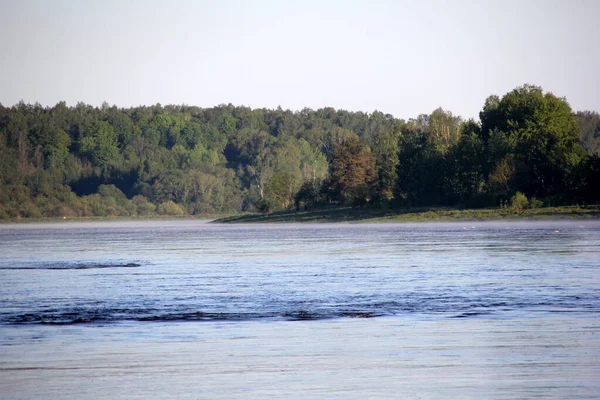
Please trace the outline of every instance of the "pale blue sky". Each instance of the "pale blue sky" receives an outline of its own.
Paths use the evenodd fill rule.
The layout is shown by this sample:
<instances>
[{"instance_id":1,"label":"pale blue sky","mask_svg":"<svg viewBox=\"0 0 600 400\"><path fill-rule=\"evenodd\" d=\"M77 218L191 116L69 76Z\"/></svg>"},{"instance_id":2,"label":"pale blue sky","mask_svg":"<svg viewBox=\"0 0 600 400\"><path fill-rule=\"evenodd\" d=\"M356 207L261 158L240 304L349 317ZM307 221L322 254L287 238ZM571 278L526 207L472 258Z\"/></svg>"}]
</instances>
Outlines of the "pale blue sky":
<instances>
[{"instance_id":1,"label":"pale blue sky","mask_svg":"<svg viewBox=\"0 0 600 400\"><path fill-rule=\"evenodd\" d=\"M503 94L524 83L536 84L568 100L574 110L592 109L600 111L600 0L403 1L399 0L206 1L46 0L0 0L0 102L7 107L21 100L49 105L64 100L71 106L80 101L99 106L103 101L120 106L184 104L208 107L224 103L254 107L303 109L329 106L354 111L381 111L402 118L416 117L440 106L464 117L477 117L487 95Z\"/></svg>"}]
</instances>

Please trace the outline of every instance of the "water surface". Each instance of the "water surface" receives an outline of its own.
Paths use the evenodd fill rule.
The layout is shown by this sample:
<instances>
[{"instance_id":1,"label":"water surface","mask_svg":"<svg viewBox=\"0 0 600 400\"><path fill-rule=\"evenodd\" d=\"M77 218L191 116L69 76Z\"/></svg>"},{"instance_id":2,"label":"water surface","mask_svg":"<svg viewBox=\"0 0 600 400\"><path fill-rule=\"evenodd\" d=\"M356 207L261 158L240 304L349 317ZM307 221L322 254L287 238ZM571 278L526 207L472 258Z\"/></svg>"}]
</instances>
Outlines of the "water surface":
<instances>
[{"instance_id":1,"label":"water surface","mask_svg":"<svg viewBox=\"0 0 600 400\"><path fill-rule=\"evenodd\" d=\"M147 398L409 398L432 399L598 398L600 391L600 221L391 224L217 225L194 221L137 221L123 222L0 225L0 394L9 399L52 398L69 399L92 398L139 399Z\"/></svg>"}]
</instances>

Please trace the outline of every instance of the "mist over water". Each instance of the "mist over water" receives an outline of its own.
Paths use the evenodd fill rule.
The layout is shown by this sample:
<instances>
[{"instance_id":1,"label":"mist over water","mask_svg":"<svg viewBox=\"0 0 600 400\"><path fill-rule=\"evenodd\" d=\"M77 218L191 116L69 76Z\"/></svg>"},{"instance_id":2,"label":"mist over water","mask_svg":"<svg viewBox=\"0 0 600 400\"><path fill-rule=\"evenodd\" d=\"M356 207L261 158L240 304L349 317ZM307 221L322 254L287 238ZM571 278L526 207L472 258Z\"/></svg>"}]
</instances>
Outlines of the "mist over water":
<instances>
[{"instance_id":1,"label":"mist over water","mask_svg":"<svg viewBox=\"0 0 600 400\"><path fill-rule=\"evenodd\" d=\"M600 363L595 356L600 353L600 221L391 224L218 225L195 221L139 221L123 222L20 225L0 225L0 391L12 398L275 398L513 398L592 398L600 392Z\"/></svg>"}]
</instances>

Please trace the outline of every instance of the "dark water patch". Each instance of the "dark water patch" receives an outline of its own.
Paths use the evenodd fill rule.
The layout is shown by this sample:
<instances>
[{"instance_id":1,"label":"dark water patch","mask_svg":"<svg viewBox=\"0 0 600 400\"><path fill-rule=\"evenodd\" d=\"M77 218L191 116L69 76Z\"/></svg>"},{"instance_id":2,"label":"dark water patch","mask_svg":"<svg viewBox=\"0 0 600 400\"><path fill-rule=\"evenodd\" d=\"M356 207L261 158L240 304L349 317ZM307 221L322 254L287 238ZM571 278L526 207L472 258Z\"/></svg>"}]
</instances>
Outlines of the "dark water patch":
<instances>
[{"instance_id":1,"label":"dark water patch","mask_svg":"<svg viewBox=\"0 0 600 400\"><path fill-rule=\"evenodd\" d=\"M430 315L437 315L442 318L471 318L523 311L509 308L495 309L488 309L475 307L460 309L437 307L427 307L422 309L402 310L378 309L366 308L357 310L337 309L302 309L282 311L194 311L184 310L178 311L127 309L99 309L27 312L21 313L5 314L1 319L2 324L15 325L29 325L33 324L52 325L64 325L124 322L128 321L149 322L208 321L245 321L268 320L306 321L345 318L375 318L385 316ZM556 305L552 307L536 308L529 308L527 312L564 313L574 313L599 312L598 308L589 309L575 308L577 309L559 308Z\"/></svg>"},{"instance_id":2,"label":"dark water patch","mask_svg":"<svg viewBox=\"0 0 600 400\"><path fill-rule=\"evenodd\" d=\"M226 290L202 292L209 289L204 286L195 293L186 286L182 287L155 285L163 297L147 296L143 290L135 296L128 294L135 286L130 285L125 286L118 299L77 298L58 298L41 301L34 299L7 304L0 308L0 324L44 324L55 325L131 321L147 322L160 321L230 321L275 320L305 321L341 318L373 318L383 316L431 315L441 318L470 318L488 315L501 316L528 313L568 313L597 314L600 310L600 293L581 293L565 295L560 291L553 293L544 287L545 296L541 296L535 291L514 291L493 295L489 292L473 290L469 294L455 295L438 291L351 295L339 293L316 294L313 298L295 294L248 292L245 288L239 293L232 293ZM234 286L233 290L240 290L240 286Z\"/></svg>"},{"instance_id":3,"label":"dark water patch","mask_svg":"<svg viewBox=\"0 0 600 400\"><path fill-rule=\"evenodd\" d=\"M81 309L79 310L53 310L46 312L31 312L4 316L2 323L13 325L28 325L32 324L53 325L67 325L101 323L113 323L130 321L147 322L209 321L239 321L272 320L303 321L342 318L371 318L385 315L381 313L375 313L368 311L313 310L273 311L254 312L250 311L232 312L184 311L163 312L153 309L144 310L138 309Z\"/></svg>"},{"instance_id":4,"label":"dark water patch","mask_svg":"<svg viewBox=\"0 0 600 400\"><path fill-rule=\"evenodd\" d=\"M6 266L0 266L0 270L77 270L98 269L121 268L136 268L141 267L141 264L133 262L127 263L56 263L40 264L28 265Z\"/></svg>"},{"instance_id":5,"label":"dark water patch","mask_svg":"<svg viewBox=\"0 0 600 400\"><path fill-rule=\"evenodd\" d=\"M325 319L329 319L335 317L332 315L328 315L324 313L313 312L302 310L286 313L282 316L285 318L293 321L314 320Z\"/></svg>"},{"instance_id":6,"label":"dark water patch","mask_svg":"<svg viewBox=\"0 0 600 400\"><path fill-rule=\"evenodd\" d=\"M493 314L490 312L472 311L470 312L466 312L456 315L455 315L450 318L466 318L482 316Z\"/></svg>"}]
</instances>

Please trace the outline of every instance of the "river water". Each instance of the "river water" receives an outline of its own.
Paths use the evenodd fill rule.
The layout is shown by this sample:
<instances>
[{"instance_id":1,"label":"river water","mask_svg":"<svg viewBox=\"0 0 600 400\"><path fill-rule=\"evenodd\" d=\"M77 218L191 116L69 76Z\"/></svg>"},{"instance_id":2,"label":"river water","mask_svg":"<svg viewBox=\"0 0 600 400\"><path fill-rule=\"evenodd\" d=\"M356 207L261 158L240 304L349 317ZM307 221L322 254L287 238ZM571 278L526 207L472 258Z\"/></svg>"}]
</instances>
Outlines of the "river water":
<instances>
[{"instance_id":1,"label":"river water","mask_svg":"<svg viewBox=\"0 0 600 400\"><path fill-rule=\"evenodd\" d=\"M410 224L215 225L200 221L151 221L0 225L0 399L387 399L391 398L414 399L585 399L600 398L600 220L589 221L505 222L473 222Z\"/></svg>"}]
</instances>

